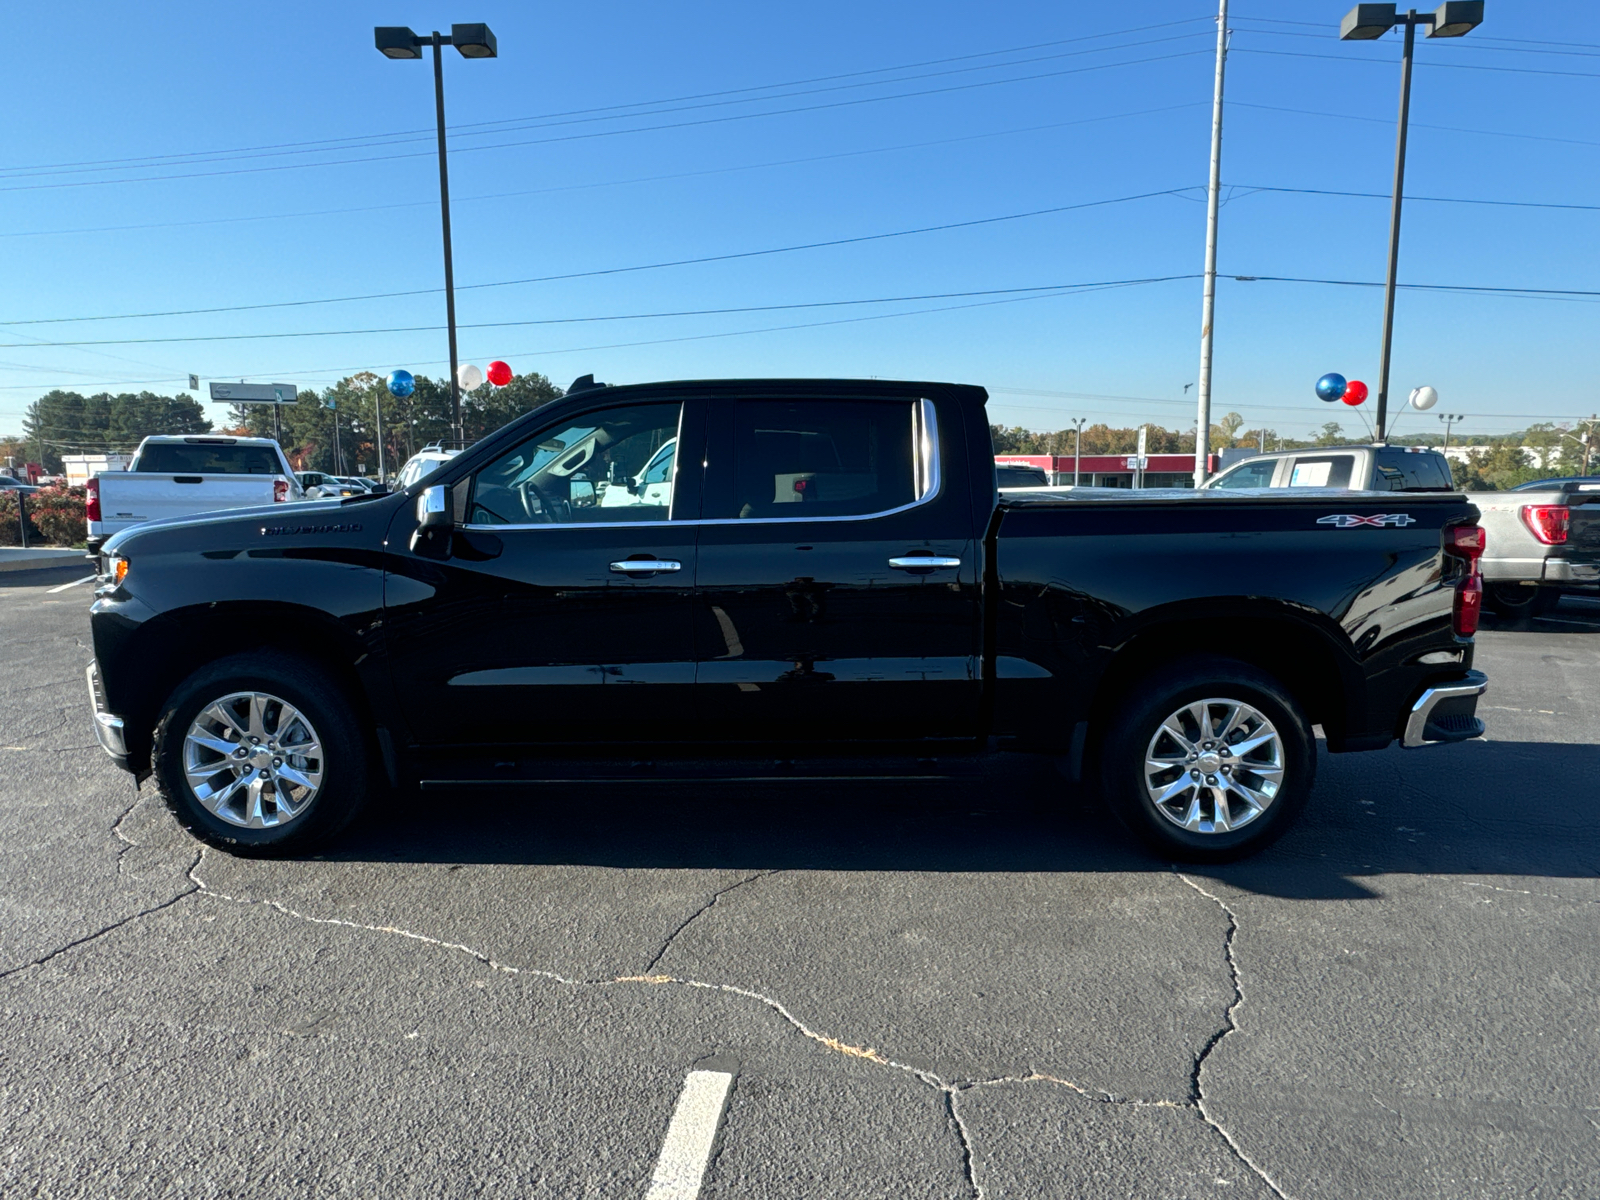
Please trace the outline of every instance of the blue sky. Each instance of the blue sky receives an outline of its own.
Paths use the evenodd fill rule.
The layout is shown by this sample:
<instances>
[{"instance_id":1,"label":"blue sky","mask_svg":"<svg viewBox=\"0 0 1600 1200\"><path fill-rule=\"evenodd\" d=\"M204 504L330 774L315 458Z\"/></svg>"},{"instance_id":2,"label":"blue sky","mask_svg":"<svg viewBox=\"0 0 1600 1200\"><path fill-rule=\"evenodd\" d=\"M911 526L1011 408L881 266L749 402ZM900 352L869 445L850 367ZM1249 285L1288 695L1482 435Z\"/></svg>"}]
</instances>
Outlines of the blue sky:
<instances>
[{"instance_id":1,"label":"blue sky","mask_svg":"<svg viewBox=\"0 0 1600 1200\"><path fill-rule=\"evenodd\" d=\"M1200 283L1196 277L1019 299L1019 289L1191 276L1202 269L1215 5L1164 0L1123 8L1055 4L533 5L474 0L459 9L384 3L168 4L133 17L127 5L60 3L14 10L0 174L0 433L20 428L22 410L46 388L179 391L189 375L323 386L358 368L442 374L445 346L430 63L386 61L372 46L373 25L487 20L500 39L497 61L445 61L461 359L617 382L743 374L944 378L989 386L993 419L1048 430L1073 418L1189 427L1199 351ZM1381 281L1385 264L1399 40L1340 44L1334 3L1233 5L1219 269L1225 274ZM1490 0L1484 25L1462 40L1419 40L1407 189L1410 196L1600 206L1600 10L1589 4ZM1596 302L1406 291L1398 301L1393 391L1431 383L1472 433L1585 416L1596 410ZM1294 436L1349 411L1314 399L1314 379L1332 370L1376 385L1382 290L1226 279L1219 284L1214 404ZM1600 289L1600 211L1415 201L1406 210L1401 282L1522 288ZM425 294L206 314L45 323L50 320L293 302L414 290ZM967 223L959 228L661 269L595 272ZM1380 199L1249 190L1252 186L1378 193ZM782 305L817 307L658 317L649 314ZM489 287L470 286L586 272L583 278ZM1399 432L1438 423L1413 413Z\"/></svg>"}]
</instances>

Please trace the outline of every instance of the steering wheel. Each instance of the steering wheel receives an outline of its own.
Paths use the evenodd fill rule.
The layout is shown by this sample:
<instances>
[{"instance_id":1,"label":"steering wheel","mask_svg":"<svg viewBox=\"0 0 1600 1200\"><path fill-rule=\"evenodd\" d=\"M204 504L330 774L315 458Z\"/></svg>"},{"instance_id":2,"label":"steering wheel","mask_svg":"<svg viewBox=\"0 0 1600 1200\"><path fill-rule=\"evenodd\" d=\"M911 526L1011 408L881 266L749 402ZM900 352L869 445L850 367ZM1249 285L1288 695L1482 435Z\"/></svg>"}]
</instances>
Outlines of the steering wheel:
<instances>
[{"instance_id":1,"label":"steering wheel","mask_svg":"<svg viewBox=\"0 0 1600 1200\"><path fill-rule=\"evenodd\" d=\"M566 504L538 485L530 478L520 483L520 497L522 506L530 521L544 523L553 523L562 522L568 519L565 514Z\"/></svg>"}]
</instances>

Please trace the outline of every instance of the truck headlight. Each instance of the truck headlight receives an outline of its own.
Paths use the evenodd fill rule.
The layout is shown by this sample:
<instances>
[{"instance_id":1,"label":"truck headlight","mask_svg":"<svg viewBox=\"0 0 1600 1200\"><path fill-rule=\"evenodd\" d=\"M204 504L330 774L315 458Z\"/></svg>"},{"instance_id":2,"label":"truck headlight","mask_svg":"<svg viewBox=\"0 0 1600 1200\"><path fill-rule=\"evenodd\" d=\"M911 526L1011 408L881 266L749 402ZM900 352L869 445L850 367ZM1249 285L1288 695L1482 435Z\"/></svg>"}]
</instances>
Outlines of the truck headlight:
<instances>
[{"instance_id":1,"label":"truck headlight","mask_svg":"<svg viewBox=\"0 0 1600 1200\"><path fill-rule=\"evenodd\" d=\"M120 586L126 577L129 569L129 560L119 555L107 555L107 570L103 579L106 585L113 588Z\"/></svg>"}]
</instances>

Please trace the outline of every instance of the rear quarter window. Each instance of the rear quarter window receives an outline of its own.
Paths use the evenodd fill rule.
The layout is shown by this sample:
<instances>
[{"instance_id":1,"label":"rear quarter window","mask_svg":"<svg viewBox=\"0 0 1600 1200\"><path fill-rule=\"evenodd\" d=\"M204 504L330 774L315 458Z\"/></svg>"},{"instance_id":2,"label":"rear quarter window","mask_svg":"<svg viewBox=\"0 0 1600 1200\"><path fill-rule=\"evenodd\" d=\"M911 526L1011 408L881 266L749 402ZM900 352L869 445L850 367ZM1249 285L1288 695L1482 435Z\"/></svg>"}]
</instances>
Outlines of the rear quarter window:
<instances>
[{"instance_id":1,"label":"rear quarter window","mask_svg":"<svg viewBox=\"0 0 1600 1200\"><path fill-rule=\"evenodd\" d=\"M1378 451L1373 487L1377 490L1408 491L1450 491L1454 489L1442 456L1431 452L1409 452L1390 449Z\"/></svg>"}]
</instances>

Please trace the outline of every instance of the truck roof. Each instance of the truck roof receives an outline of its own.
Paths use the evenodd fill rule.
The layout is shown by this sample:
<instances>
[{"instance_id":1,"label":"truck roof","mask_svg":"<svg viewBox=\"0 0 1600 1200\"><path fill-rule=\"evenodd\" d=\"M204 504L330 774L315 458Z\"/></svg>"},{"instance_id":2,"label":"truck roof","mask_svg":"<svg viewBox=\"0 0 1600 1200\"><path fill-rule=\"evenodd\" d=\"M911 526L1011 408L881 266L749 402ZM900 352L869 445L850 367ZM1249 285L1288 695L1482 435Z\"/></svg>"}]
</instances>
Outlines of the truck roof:
<instances>
[{"instance_id":1,"label":"truck roof","mask_svg":"<svg viewBox=\"0 0 1600 1200\"><path fill-rule=\"evenodd\" d=\"M205 444L276 445L276 440L269 438L228 436L221 435L149 435L140 444Z\"/></svg>"}]
</instances>

